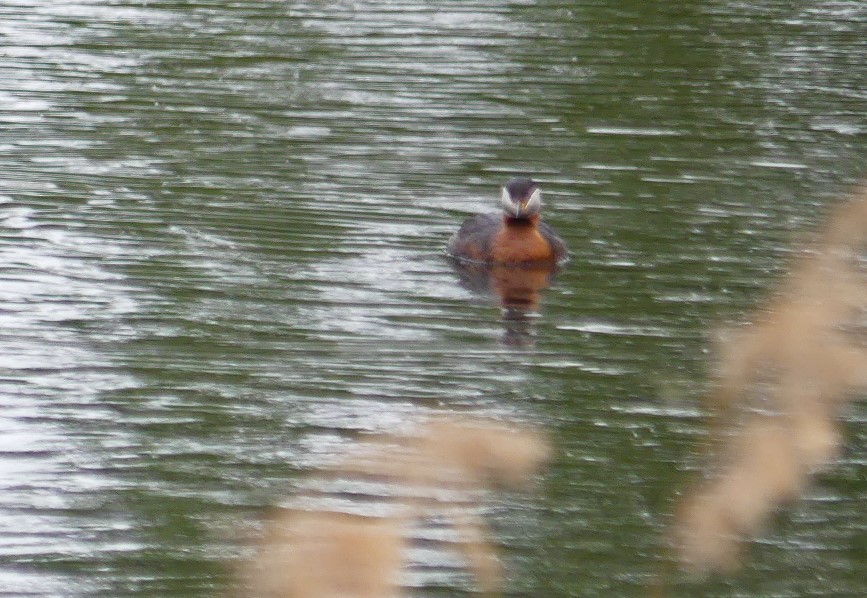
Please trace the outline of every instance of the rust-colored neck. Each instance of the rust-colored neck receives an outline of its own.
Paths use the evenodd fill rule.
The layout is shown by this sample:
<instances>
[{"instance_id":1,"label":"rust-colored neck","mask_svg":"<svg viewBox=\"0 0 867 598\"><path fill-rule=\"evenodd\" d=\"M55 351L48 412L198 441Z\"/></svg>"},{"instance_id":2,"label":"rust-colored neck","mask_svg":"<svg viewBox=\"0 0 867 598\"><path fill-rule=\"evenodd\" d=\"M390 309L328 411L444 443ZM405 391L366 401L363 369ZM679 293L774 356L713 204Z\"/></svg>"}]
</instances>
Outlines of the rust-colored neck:
<instances>
[{"instance_id":1,"label":"rust-colored neck","mask_svg":"<svg viewBox=\"0 0 867 598\"><path fill-rule=\"evenodd\" d=\"M536 227L539 219L539 214L534 215L523 218L515 218L504 214L504 223L506 226L518 228L529 227Z\"/></svg>"}]
</instances>

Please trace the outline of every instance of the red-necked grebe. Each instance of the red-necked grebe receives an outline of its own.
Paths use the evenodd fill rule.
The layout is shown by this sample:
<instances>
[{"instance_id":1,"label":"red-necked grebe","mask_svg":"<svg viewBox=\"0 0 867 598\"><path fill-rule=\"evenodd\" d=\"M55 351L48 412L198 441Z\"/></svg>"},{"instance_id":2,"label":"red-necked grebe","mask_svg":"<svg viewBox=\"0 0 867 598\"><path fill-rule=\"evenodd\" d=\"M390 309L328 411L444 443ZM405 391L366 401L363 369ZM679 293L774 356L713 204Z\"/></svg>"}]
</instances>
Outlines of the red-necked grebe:
<instances>
[{"instance_id":1,"label":"red-necked grebe","mask_svg":"<svg viewBox=\"0 0 867 598\"><path fill-rule=\"evenodd\" d=\"M549 263L555 264L566 257L567 251L563 240L545 223L540 220L541 202L541 190L536 182L526 177L514 177L502 188L501 199L502 215L490 214L480 214L467 219L449 241L447 251L450 256L460 260L501 265L519 265Z\"/></svg>"}]
</instances>

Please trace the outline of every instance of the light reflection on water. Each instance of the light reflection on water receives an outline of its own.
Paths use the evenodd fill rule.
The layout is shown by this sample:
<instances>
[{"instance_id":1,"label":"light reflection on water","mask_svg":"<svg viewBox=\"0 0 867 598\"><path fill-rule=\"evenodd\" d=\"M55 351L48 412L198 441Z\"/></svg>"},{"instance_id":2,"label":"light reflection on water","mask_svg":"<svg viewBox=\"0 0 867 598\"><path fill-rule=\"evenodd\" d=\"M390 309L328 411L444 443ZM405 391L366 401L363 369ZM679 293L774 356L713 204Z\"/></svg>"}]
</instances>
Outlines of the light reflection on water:
<instances>
[{"instance_id":1,"label":"light reflection on water","mask_svg":"<svg viewBox=\"0 0 867 598\"><path fill-rule=\"evenodd\" d=\"M707 327L738 317L773 279L794 233L816 220L819 206L864 171L863 7L857 2L771 7L690 3L675 13L634 3L454 2L446 9L418 2L202 2L186 4L32 2L0 7L0 170L1 430L0 554L0 595L215 595L225 576L223 561L238 553L232 530L289 494L299 472L349 444L358 432L386 432L432 409L450 408L536 421L551 429L563 454L551 471L543 505L509 497L492 514L513 572L513 594L634 593L653 564L648 554L680 469L702 436L696 405ZM444 242L467 214L495 209L498 185L517 172L531 172L544 185L546 217L566 239L574 258L540 296L539 313L527 327L510 328L496 301L464 287L443 254ZM791 537L821 536L841 595L865 586L850 556L865 526L857 502L863 454L855 450L810 503L794 513ZM732 584L771 595L823 587L806 579L819 557L795 543L763 558L767 582L749 576ZM461 585L460 576L429 553L433 585ZM532 335L531 343L503 342L514 333ZM859 412L848 415L857 448Z\"/></svg>"}]
</instances>

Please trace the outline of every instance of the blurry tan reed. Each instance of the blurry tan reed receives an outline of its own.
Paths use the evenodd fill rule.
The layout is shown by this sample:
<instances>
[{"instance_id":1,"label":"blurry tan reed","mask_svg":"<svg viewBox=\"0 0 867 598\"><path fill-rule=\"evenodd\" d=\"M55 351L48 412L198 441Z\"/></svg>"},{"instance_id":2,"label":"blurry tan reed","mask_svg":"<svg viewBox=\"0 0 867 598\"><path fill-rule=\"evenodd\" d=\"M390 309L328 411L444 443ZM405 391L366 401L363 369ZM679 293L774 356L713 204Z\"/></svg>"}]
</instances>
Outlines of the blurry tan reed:
<instances>
[{"instance_id":1,"label":"blurry tan reed","mask_svg":"<svg viewBox=\"0 0 867 598\"><path fill-rule=\"evenodd\" d=\"M838 455L841 443L837 423L840 409L867 384L867 189L861 189L832 213L814 245L798 256L781 287L753 323L728 336L721 344L716 365L715 386L708 399L716 412L714 423L715 449L704 479L686 492L675 513L672 537L677 562L687 571L698 574L735 570L746 542L764 529L775 510L801 496L809 484L810 474L827 465Z\"/></svg>"},{"instance_id":2,"label":"blurry tan reed","mask_svg":"<svg viewBox=\"0 0 867 598\"><path fill-rule=\"evenodd\" d=\"M359 449L336 464L332 469L338 472L354 471L360 473L395 477L408 487L448 487L456 489L493 489L500 486L515 487L529 480L550 457L550 449L543 435L533 428L514 426L480 418L465 418L459 421L448 417L433 417L423 424L417 435L401 437L385 436L363 444Z\"/></svg>"},{"instance_id":3,"label":"blurry tan reed","mask_svg":"<svg viewBox=\"0 0 867 598\"><path fill-rule=\"evenodd\" d=\"M502 568L483 519L475 513L486 492L501 485L516 486L525 483L540 469L550 454L545 438L535 430L477 418L459 420L448 417L436 417L423 424L417 434L402 436L380 436L359 443L355 450L314 475L321 478L373 479L393 486L391 515L371 517L336 512L281 509L269 520L255 558L244 570L245 588L243 595L267 598L335 598L383 598L398 596L408 527L430 516L446 519L458 534L458 544L482 594L496 596L502 584Z\"/></svg>"},{"instance_id":4,"label":"blurry tan reed","mask_svg":"<svg viewBox=\"0 0 867 598\"><path fill-rule=\"evenodd\" d=\"M249 581L248 588L252 595L270 598L306 598L331 597L379 598L397 596L399 576L404 546L400 522L394 519L367 517L342 513L307 511L285 509L271 517L254 562L246 572Z\"/></svg>"}]
</instances>

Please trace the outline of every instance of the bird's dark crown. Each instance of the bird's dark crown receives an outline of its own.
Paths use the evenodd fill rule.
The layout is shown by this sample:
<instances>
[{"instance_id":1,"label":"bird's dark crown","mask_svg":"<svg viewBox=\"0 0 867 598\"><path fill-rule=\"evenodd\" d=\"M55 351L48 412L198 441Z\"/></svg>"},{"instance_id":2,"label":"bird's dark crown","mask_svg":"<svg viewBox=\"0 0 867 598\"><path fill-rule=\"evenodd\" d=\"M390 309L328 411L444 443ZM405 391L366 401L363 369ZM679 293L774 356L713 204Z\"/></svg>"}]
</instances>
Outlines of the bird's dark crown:
<instances>
[{"instance_id":1,"label":"bird's dark crown","mask_svg":"<svg viewBox=\"0 0 867 598\"><path fill-rule=\"evenodd\" d=\"M538 184L528 177L514 177L507 182L505 187L511 197L515 200L522 200L528 197L534 190L538 188Z\"/></svg>"}]
</instances>

